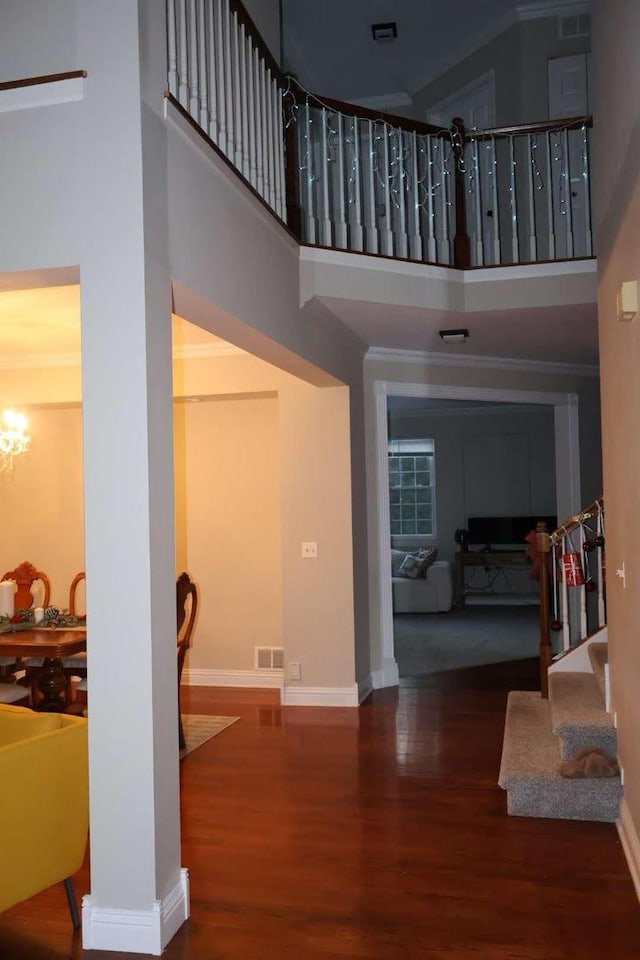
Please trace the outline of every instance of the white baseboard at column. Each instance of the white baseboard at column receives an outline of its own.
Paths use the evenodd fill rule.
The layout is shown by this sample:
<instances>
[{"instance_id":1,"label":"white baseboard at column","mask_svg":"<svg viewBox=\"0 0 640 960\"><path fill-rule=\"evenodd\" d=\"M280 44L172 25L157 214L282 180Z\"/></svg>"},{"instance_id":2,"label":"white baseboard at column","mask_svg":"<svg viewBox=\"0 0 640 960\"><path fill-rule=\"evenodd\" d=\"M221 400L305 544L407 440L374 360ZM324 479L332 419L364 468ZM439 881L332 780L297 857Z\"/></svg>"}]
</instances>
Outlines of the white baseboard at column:
<instances>
[{"instance_id":1,"label":"white baseboard at column","mask_svg":"<svg viewBox=\"0 0 640 960\"><path fill-rule=\"evenodd\" d=\"M381 689L392 686L397 686L399 682L399 675L398 666L395 658L386 658L383 662L382 669L372 671L371 677L374 689Z\"/></svg>"},{"instance_id":2,"label":"white baseboard at column","mask_svg":"<svg viewBox=\"0 0 640 960\"><path fill-rule=\"evenodd\" d=\"M640 840L624 796L620 808L620 815L616 825L637 895L640 901Z\"/></svg>"},{"instance_id":3,"label":"white baseboard at column","mask_svg":"<svg viewBox=\"0 0 640 960\"><path fill-rule=\"evenodd\" d=\"M91 895L84 896L82 906L82 947L87 950L95 949L159 955L190 914L188 869L181 867L179 881L163 900L155 900L149 910L134 910L100 907L93 904Z\"/></svg>"}]
</instances>

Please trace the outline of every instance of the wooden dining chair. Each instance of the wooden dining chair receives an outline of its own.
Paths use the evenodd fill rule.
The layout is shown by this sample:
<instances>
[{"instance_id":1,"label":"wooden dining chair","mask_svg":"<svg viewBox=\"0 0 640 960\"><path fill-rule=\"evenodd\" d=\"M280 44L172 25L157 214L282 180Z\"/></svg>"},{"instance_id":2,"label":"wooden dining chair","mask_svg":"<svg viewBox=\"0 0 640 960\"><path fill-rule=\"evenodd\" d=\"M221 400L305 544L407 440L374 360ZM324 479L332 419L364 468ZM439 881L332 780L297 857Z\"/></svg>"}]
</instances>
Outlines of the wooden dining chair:
<instances>
[{"instance_id":1,"label":"wooden dining chair","mask_svg":"<svg viewBox=\"0 0 640 960\"><path fill-rule=\"evenodd\" d=\"M176 583L177 617L177 669L178 691L179 731L179 746L181 750L185 748L185 741L182 718L180 689L182 672L187 651L189 648L195 623L198 605L198 593L197 588L187 573L183 572L178 577Z\"/></svg>"},{"instance_id":2,"label":"wooden dining chair","mask_svg":"<svg viewBox=\"0 0 640 960\"><path fill-rule=\"evenodd\" d=\"M80 677L85 683L86 690L87 666L87 654L84 652L62 660L63 671L67 680L67 685L65 694L67 703L70 703L72 696L72 677ZM68 614L75 616L85 616L85 613L79 613L77 597L78 587L85 582L86 576L84 571L80 571L74 577L70 586L68 606Z\"/></svg>"},{"instance_id":3,"label":"wooden dining chair","mask_svg":"<svg viewBox=\"0 0 640 960\"><path fill-rule=\"evenodd\" d=\"M16 591L14 597L14 607L16 611L30 609L34 604L34 598L30 588L37 582L42 583L42 595L37 606L48 607L50 600L50 581L46 574L37 570L32 563L25 561L12 571L8 571L3 575L2 580L13 580L16 584Z\"/></svg>"},{"instance_id":4,"label":"wooden dining chair","mask_svg":"<svg viewBox=\"0 0 640 960\"><path fill-rule=\"evenodd\" d=\"M41 602L34 605L45 607L49 605L50 595L50 581L46 574L36 569L32 563L24 561L15 569L7 572L3 575L2 580L13 580L16 584L16 590L14 596L14 607L15 611L31 609L34 604L34 597L31 591L33 584L39 582L42 586ZM15 658L7 657L0 657L0 676L6 679L12 677L21 666L21 661Z\"/></svg>"}]
</instances>

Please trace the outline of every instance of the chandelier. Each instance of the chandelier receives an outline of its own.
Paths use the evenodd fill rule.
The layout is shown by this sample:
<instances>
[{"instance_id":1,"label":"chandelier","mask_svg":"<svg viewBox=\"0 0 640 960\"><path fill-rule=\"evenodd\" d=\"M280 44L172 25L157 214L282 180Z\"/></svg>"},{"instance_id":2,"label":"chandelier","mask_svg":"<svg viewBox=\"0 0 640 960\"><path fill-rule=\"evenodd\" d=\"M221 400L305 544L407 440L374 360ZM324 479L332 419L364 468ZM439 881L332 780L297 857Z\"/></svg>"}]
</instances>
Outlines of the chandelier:
<instances>
[{"instance_id":1,"label":"chandelier","mask_svg":"<svg viewBox=\"0 0 640 960\"><path fill-rule=\"evenodd\" d=\"M31 438L25 431L27 424L26 417L10 409L6 409L0 419L0 473L9 472L13 469L13 462L15 457L25 452L29 449Z\"/></svg>"}]
</instances>

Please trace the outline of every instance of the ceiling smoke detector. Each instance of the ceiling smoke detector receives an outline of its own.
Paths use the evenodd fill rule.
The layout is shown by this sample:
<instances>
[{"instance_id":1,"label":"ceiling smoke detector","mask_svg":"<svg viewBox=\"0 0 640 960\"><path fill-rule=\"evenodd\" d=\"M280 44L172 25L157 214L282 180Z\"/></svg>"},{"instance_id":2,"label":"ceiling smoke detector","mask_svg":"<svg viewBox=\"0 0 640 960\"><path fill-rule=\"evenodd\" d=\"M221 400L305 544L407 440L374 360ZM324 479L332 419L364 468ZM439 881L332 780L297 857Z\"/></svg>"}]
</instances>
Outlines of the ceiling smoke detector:
<instances>
[{"instance_id":1,"label":"ceiling smoke detector","mask_svg":"<svg viewBox=\"0 0 640 960\"><path fill-rule=\"evenodd\" d=\"M387 23L371 24L372 35L375 42L382 43L393 42L397 37L397 26L396 22L389 22Z\"/></svg>"}]
</instances>

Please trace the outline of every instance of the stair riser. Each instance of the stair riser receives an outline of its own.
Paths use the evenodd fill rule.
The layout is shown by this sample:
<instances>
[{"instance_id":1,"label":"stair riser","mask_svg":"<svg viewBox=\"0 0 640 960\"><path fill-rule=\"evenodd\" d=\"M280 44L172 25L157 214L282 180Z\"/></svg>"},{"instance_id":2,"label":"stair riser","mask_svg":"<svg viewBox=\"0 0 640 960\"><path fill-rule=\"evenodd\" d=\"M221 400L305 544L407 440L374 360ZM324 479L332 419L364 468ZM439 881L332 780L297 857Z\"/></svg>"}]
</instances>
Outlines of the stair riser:
<instances>
[{"instance_id":1,"label":"stair riser","mask_svg":"<svg viewBox=\"0 0 640 960\"><path fill-rule=\"evenodd\" d=\"M561 755L563 759L572 759L582 750L587 747L592 747L603 752L613 759L617 758L617 740L615 728L602 728L576 727L574 728L561 728L554 731L560 742Z\"/></svg>"},{"instance_id":2,"label":"stair riser","mask_svg":"<svg viewBox=\"0 0 640 960\"><path fill-rule=\"evenodd\" d=\"M507 812L513 816L605 822L615 822L618 818L622 792L619 778L596 780L565 780L551 783L548 779L542 779L538 782L529 781L521 784L510 784L507 793L508 799Z\"/></svg>"}]
</instances>

